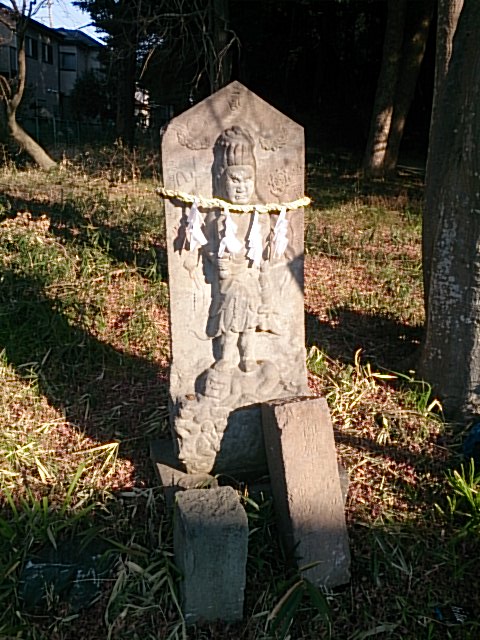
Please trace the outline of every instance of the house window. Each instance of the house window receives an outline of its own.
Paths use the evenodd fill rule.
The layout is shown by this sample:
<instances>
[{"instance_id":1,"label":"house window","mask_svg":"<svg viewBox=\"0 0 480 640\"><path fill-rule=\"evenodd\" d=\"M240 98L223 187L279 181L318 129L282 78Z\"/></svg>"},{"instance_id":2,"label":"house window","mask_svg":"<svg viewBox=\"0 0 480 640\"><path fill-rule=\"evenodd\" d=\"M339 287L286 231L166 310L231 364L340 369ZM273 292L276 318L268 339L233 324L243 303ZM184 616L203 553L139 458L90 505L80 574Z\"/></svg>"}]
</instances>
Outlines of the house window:
<instances>
[{"instance_id":1,"label":"house window","mask_svg":"<svg viewBox=\"0 0 480 640\"><path fill-rule=\"evenodd\" d=\"M76 71L76 54L72 52L60 52L60 65L62 70Z\"/></svg>"},{"instance_id":2,"label":"house window","mask_svg":"<svg viewBox=\"0 0 480 640\"><path fill-rule=\"evenodd\" d=\"M53 48L51 44L45 43L43 41L42 46L42 61L49 64L53 64Z\"/></svg>"},{"instance_id":3,"label":"house window","mask_svg":"<svg viewBox=\"0 0 480 640\"><path fill-rule=\"evenodd\" d=\"M9 47L10 59L10 76L11 78L16 77L18 70L18 66L17 51L15 47Z\"/></svg>"},{"instance_id":4,"label":"house window","mask_svg":"<svg viewBox=\"0 0 480 640\"><path fill-rule=\"evenodd\" d=\"M28 36L26 36L25 41L25 48L26 56L34 59L38 59L38 41L35 39Z\"/></svg>"}]
</instances>

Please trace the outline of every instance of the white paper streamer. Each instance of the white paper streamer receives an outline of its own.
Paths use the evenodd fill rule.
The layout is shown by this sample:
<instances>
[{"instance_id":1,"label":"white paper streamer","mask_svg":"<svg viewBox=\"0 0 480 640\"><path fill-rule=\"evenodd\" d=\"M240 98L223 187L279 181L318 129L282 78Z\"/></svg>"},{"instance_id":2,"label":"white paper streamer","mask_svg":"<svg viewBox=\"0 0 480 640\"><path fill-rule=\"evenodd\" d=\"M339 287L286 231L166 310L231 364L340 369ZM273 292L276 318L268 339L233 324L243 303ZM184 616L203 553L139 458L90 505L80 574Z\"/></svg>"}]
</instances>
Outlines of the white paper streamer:
<instances>
[{"instance_id":1,"label":"white paper streamer","mask_svg":"<svg viewBox=\"0 0 480 640\"><path fill-rule=\"evenodd\" d=\"M250 232L247 239L247 244L248 248L247 257L253 261L256 266L260 266L262 258L263 248L261 229L260 225L258 212L255 210Z\"/></svg>"},{"instance_id":2,"label":"white paper streamer","mask_svg":"<svg viewBox=\"0 0 480 640\"><path fill-rule=\"evenodd\" d=\"M201 228L204 221L198 207L198 202L196 198L191 207L188 218L187 235L190 247L190 251L194 251L199 245L204 246L208 242Z\"/></svg>"},{"instance_id":3,"label":"white paper streamer","mask_svg":"<svg viewBox=\"0 0 480 640\"><path fill-rule=\"evenodd\" d=\"M288 230L288 221L286 217L286 209L284 206L281 210L274 229L273 240L273 257L277 258L283 256L287 248L288 244L287 232Z\"/></svg>"},{"instance_id":4,"label":"white paper streamer","mask_svg":"<svg viewBox=\"0 0 480 640\"><path fill-rule=\"evenodd\" d=\"M228 207L224 206L225 224L225 234L220 243L218 253L219 258L223 256L226 248L232 254L239 253L242 248L242 244L236 236L236 233L238 228L236 223L234 222Z\"/></svg>"}]
</instances>

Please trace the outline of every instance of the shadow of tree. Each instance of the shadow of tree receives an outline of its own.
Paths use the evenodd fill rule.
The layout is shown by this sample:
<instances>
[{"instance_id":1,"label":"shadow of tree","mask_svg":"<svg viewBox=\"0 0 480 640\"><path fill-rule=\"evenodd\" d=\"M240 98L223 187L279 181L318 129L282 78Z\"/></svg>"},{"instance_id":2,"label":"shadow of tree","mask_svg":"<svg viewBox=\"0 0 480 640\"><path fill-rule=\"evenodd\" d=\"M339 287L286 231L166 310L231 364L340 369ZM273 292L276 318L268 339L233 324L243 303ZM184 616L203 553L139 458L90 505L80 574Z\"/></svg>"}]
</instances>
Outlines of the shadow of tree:
<instances>
[{"instance_id":1,"label":"shadow of tree","mask_svg":"<svg viewBox=\"0 0 480 640\"><path fill-rule=\"evenodd\" d=\"M163 207L160 200L158 206L158 217L141 215L117 223L112 221L114 209L123 205L104 197L86 195L82 198L69 197L64 199L62 194L57 194L59 199L45 203L42 198L14 196L5 191L2 196L2 204L9 213L7 217L15 217L17 212L28 211L35 218L48 213L52 233L67 243L75 242L100 248L116 261L140 268L143 272L165 281L168 279L166 247L164 238Z\"/></svg>"},{"instance_id":2,"label":"shadow of tree","mask_svg":"<svg viewBox=\"0 0 480 640\"><path fill-rule=\"evenodd\" d=\"M415 440L415 434L419 427L415 410L402 412L401 407L393 408L398 414L388 414L388 408L377 402L373 409L361 413L364 428L335 429L336 443L345 445L357 455L366 455L368 459L379 461L380 467L391 465L399 471L394 483L397 489L407 495L412 494L412 480L416 476L418 481L416 500L431 506L437 497L430 481L423 485L419 480L425 474L438 480L438 488L444 484L446 470L459 463L455 453L459 444L459 434L454 424L430 433L427 430ZM424 328L420 326L411 326L385 314L361 313L342 306L327 310L331 321L322 321L310 313L306 313L306 337L307 347L316 346L329 357L345 364L355 366L355 353L360 349L362 363L370 362L375 370L385 370L410 377L418 356ZM383 418L388 421L388 429L386 442L379 437ZM387 381L388 386L398 387L403 385L402 380Z\"/></svg>"},{"instance_id":3,"label":"shadow of tree","mask_svg":"<svg viewBox=\"0 0 480 640\"><path fill-rule=\"evenodd\" d=\"M329 322L323 322L316 316L310 313L305 314L307 348L314 345L326 352L329 357L339 359L344 362L353 362L353 356L357 350L362 350L362 359L372 362L376 367L402 373L406 373L414 365L423 335L423 326L410 326L384 314L361 313L345 307L335 307L328 310Z\"/></svg>"},{"instance_id":4,"label":"shadow of tree","mask_svg":"<svg viewBox=\"0 0 480 640\"><path fill-rule=\"evenodd\" d=\"M67 420L87 435L101 443L117 439L121 441L120 454L129 458L134 464L139 477L152 479L146 439L148 433L158 433L164 428L167 415L167 370L145 359L125 354L98 340L87 331L73 324L45 294L41 283L33 278L21 277L10 271L3 271L0 303L2 319L0 327L0 349L4 350L8 361L21 376L37 380L40 391L54 407L65 413Z\"/></svg>"},{"instance_id":5,"label":"shadow of tree","mask_svg":"<svg viewBox=\"0 0 480 640\"><path fill-rule=\"evenodd\" d=\"M362 161L361 157L347 152L330 154L316 151L315 149L307 149L307 173L308 193L319 208L328 209L354 202L358 203L362 198L368 198L372 196L376 199L383 198L396 198L400 195L407 197L410 202L421 202L423 198L423 172L406 167L399 169L398 174L387 179L374 179L363 177L359 171Z\"/></svg>"}]
</instances>

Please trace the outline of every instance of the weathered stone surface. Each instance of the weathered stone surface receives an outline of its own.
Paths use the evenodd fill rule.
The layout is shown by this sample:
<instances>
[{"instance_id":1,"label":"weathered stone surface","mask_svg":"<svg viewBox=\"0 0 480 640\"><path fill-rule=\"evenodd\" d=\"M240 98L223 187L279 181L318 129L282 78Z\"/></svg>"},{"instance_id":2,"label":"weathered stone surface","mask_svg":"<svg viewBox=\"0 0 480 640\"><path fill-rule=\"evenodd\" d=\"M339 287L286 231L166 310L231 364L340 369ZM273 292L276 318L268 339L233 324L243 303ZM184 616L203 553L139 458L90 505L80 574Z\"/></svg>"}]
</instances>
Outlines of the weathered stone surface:
<instances>
[{"instance_id":1,"label":"weathered stone surface","mask_svg":"<svg viewBox=\"0 0 480 640\"><path fill-rule=\"evenodd\" d=\"M157 475L164 490L165 499L168 507L172 507L176 493L188 489L201 489L214 488L218 487L218 482L216 478L206 473L189 474L185 472L185 469L180 469L180 465L177 458L174 453L172 441L156 440L151 443L150 449L150 453Z\"/></svg>"},{"instance_id":2,"label":"weathered stone surface","mask_svg":"<svg viewBox=\"0 0 480 640\"><path fill-rule=\"evenodd\" d=\"M347 471L340 461L338 461L338 468L340 483L341 490L344 507L346 506L347 497L349 488L349 476Z\"/></svg>"},{"instance_id":3,"label":"weathered stone surface","mask_svg":"<svg viewBox=\"0 0 480 640\"><path fill-rule=\"evenodd\" d=\"M181 586L182 608L185 619L188 625L202 620L209 621L219 619L226 621L234 621L242 619L245 583L248 537L248 526L246 514L234 489L228 486L215 489L189 489L176 495L177 504L174 527L174 551L176 563L183 575Z\"/></svg>"},{"instance_id":4,"label":"weathered stone surface","mask_svg":"<svg viewBox=\"0 0 480 640\"><path fill-rule=\"evenodd\" d=\"M317 564L301 573L318 586L332 587L349 581L350 554L344 512L344 505L340 481L332 426L328 406L324 398L310 398L306 397L275 401L262 405L266 449L275 507L281 533L287 548L294 554L299 568L312 563Z\"/></svg>"},{"instance_id":5,"label":"weathered stone surface","mask_svg":"<svg viewBox=\"0 0 480 640\"><path fill-rule=\"evenodd\" d=\"M170 390L173 429L179 458L190 472L260 472L266 469L259 403L306 392L303 305L303 210L288 211L285 221L277 214L234 213L218 208L199 207L198 218L194 208L179 199L166 199L165 204L169 273L172 355ZM162 138L163 187L205 198L216 197L235 205L289 202L304 196L304 141L302 128L235 81L171 121ZM276 223L286 231L287 246L280 249L275 231Z\"/></svg>"}]
</instances>

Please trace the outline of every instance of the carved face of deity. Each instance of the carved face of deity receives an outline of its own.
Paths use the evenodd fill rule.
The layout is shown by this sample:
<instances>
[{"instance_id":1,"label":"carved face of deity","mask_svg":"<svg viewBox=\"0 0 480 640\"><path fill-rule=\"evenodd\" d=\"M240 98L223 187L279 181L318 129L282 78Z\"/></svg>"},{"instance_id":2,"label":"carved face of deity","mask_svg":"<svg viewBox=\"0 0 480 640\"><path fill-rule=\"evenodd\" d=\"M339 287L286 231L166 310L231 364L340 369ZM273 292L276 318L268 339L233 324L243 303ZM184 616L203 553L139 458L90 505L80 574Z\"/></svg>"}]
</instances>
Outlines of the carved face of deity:
<instances>
[{"instance_id":1,"label":"carved face of deity","mask_svg":"<svg viewBox=\"0 0 480 640\"><path fill-rule=\"evenodd\" d=\"M253 166L247 165L238 165L234 166L229 166L226 170L224 176L225 183L224 184L225 194L228 201L234 204L248 204L255 190L255 171Z\"/></svg>"}]
</instances>

